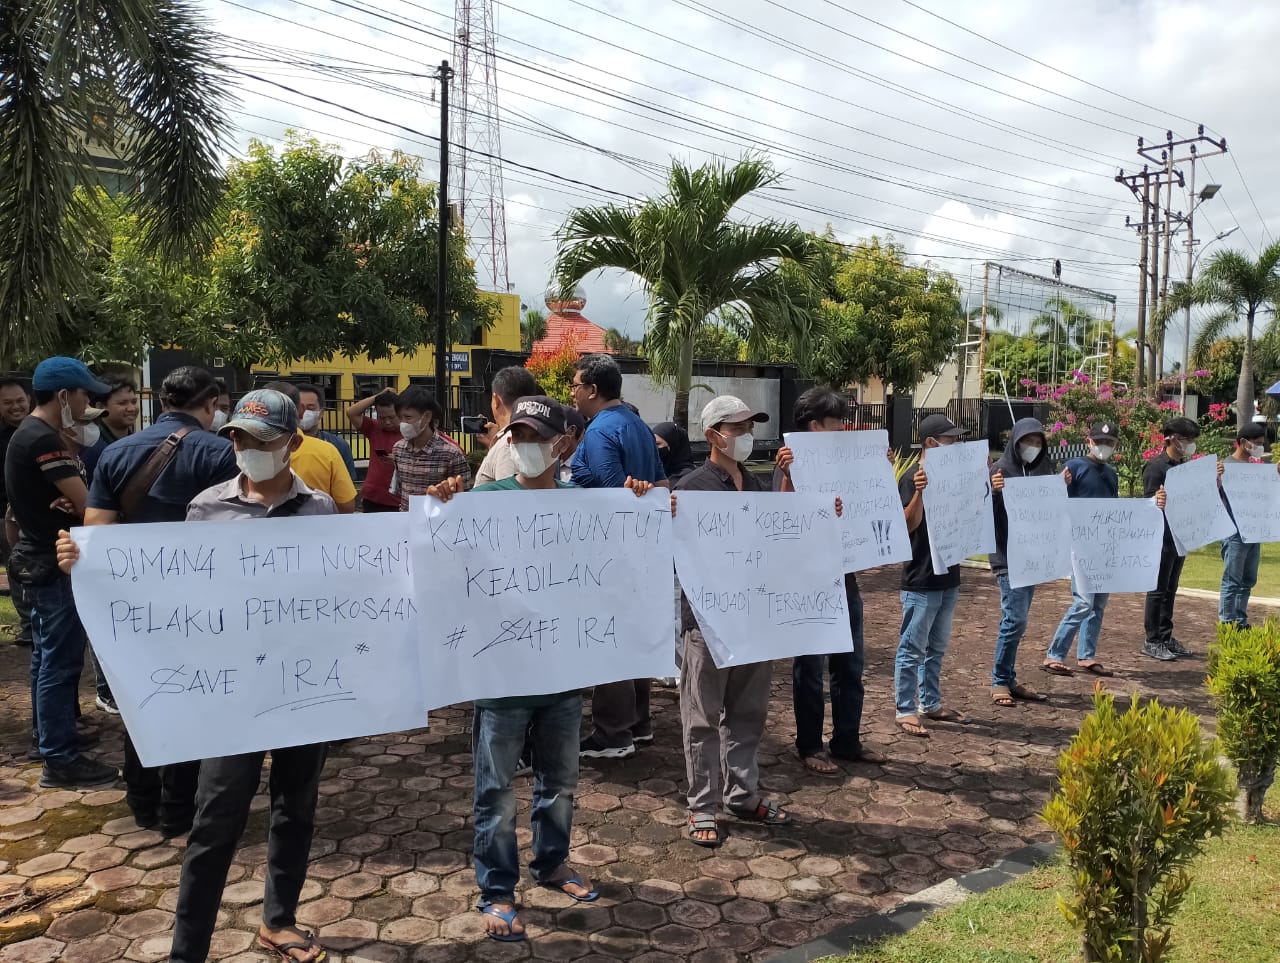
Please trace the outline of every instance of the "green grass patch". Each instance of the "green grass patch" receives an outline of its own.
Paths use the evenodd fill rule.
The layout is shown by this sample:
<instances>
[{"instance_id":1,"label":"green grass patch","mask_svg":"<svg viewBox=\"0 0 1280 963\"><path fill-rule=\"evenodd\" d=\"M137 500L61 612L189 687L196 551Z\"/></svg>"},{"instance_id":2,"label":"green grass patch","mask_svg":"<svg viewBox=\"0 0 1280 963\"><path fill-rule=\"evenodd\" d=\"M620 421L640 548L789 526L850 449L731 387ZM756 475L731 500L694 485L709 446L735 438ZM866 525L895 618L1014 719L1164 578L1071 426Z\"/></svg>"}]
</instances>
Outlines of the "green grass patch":
<instances>
[{"instance_id":1,"label":"green grass patch","mask_svg":"<svg viewBox=\"0 0 1280 963\"><path fill-rule=\"evenodd\" d=\"M1220 547L1216 543L1194 551L1187 556L1180 582L1181 587L1219 591L1221 586L1222 566ZM1261 548L1258 580L1254 593L1265 597L1280 594L1280 543L1264 543Z\"/></svg>"},{"instance_id":2,"label":"green grass patch","mask_svg":"<svg viewBox=\"0 0 1280 963\"><path fill-rule=\"evenodd\" d=\"M5 626L15 626L19 623L19 619L10 596L0 596L0 625Z\"/></svg>"},{"instance_id":3,"label":"green grass patch","mask_svg":"<svg viewBox=\"0 0 1280 963\"><path fill-rule=\"evenodd\" d=\"M1057 896L1069 892L1069 876L1062 862L1037 869L1018 880L938 914L904 936L862 949L838 959L846 963L1078 963L1082 956L1078 937L1057 909ZM1249 827L1233 825L1221 839L1210 841L1191 871L1194 881L1176 918L1167 963L1216 963L1220 961L1260 961L1280 958L1280 826ZM1268 816L1280 817L1280 788L1268 795Z\"/></svg>"}]
</instances>

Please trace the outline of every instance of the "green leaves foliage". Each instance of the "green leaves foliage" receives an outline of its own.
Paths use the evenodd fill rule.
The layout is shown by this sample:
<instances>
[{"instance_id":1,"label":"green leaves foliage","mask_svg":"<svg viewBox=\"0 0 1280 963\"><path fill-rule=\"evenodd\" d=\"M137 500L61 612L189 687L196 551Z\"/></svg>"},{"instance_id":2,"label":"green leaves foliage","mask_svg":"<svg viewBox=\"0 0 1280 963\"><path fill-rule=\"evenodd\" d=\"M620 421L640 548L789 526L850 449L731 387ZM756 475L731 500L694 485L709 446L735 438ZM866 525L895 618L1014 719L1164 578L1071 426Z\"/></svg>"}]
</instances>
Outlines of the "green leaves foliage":
<instances>
[{"instance_id":1,"label":"green leaves foliage","mask_svg":"<svg viewBox=\"0 0 1280 963\"><path fill-rule=\"evenodd\" d=\"M1273 618L1260 626L1244 630L1228 623L1219 625L1217 643L1209 649L1207 686L1217 708L1218 736L1224 754L1237 765L1241 789L1256 795L1256 807L1246 804L1243 814L1248 821L1256 822L1261 820L1261 799L1272 780L1280 751L1280 623Z\"/></svg>"},{"instance_id":2,"label":"green leaves foliage","mask_svg":"<svg viewBox=\"0 0 1280 963\"><path fill-rule=\"evenodd\" d=\"M206 242L222 188L217 151L224 131L225 89L213 51L213 39L190 0L6 0L0 7L0 318L0 364L9 368L20 358L47 353L59 339L74 301L88 297L92 284L85 248L92 238L80 230L93 215L94 192L76 193L75 186L93 183L88 137L94 116L116 119L105 126L109 149L136 178L138 189L129 196L129 213L138 218L138 237L145 248L176 258L189 256Z\"/></svg>"},{"instance_id":3,"label":"green leaves foliage","mask_svg":"<svg viewBox=\"0 0 1280 963\"><path fill-rule=\"evenodd\" d=\"M730 220L734 208L749 195L775 184L779 177L767 161L750 157L731 165L715 162L695 168L673 161L664 194L630 206L609 205L574 209L560 230L554 285L567 292L591 272L613 268L633 274L642 282L650 302L644 346L655 376L673 378L676 386L675 421L686 423L696 339L709 318L730 307L749 320L747 336L750 343L784 337L805 352L813 335L813 304L796 296L798 289L786 283L780 267L791 261L805 266L821 249L815 239L793 223L767 220L744 224Z\"/></svg>"},{"instance_id":4,"label":"green leaves foliage","mask_svg":"<svg viewBox=\"0 0 1280 963\"><path fill-rule=\"evenodd\" d=\"M1231 796L1229 777L1217 760L1215 747L1203 739L1197 717L1186 710L1166 708L1154 700L1141 705L1135 695L1126 711L1117 713L1113 696L1097 689L1093 709L1058 762L1059 788L1042 813L1045 820L1060 836L1074 877L1074 894L1059 901L1064 916L1081 932L1086 959L1116 963L1158 963L1163 957L1171 936L1170 920L1190 884L1187 868L1204 838L1222 834L1226 805Z\"/></svg>"},{"instance_id":5,"label":"green leaves foliage","mask_svg":"<svg viewBox=\"0 0 1280 963\"><path fill-rule=\"evenodd\" d=\"M820 332L810 367L816 379L841 386L875 377L899 391L912 391L927 374L938 370L953 353L964 322L958 284L951 275L907 264L903 247L874 237L847 248L825 239L826 252L815 280L821 300L818 311Z\"/></svg>"}]
</instances>

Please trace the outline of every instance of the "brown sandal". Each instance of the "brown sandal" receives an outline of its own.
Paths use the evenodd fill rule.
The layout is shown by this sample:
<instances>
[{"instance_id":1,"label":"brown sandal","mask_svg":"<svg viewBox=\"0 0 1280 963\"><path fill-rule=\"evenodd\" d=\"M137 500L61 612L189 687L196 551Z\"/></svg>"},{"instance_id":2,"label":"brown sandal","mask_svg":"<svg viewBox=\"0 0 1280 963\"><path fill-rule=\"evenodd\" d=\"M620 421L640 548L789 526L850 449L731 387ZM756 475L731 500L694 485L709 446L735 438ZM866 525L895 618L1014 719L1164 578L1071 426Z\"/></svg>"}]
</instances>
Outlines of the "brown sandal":
<instances>
[{"instance_id":1,"label":"brown sandal","mask_svg":"<svg viewBox=\"0 0 1280 963\"><path fill-rule=\"evenodd\" d=\"M896 719L896 724L900 730L909 735L921 738L929 738L929 730L921 723L917 717L911 716Z\"/></svg>"},{"instance_id":2,"label":"brown sandal","mask_svg":"<svg viewBox=\"0 0 1280 963\"><path fill-rule=\"evenodd\" d=\"M1045 695L1037 692L1026 686L1019 683L1016 683L1008 688L1012 696L1017 699L1036 702L1045 702L1049 698Z\"/></svg>"},{"instance_id":3,"label":"brown sandal","mask_svg":"<svg viewBox=\"0 0 1280 963\"><path fill-rule=\"evenodd\" d=\"M259 933L257 939L257 943L260 948L278 956L283 963L323 963L327 958L327 951L317 944L314 933L310 933L304 930L298 929L299 935L303 936L305 940L282 943L276 943ZM319 952L307 959L302 958L291 955L293 951L309 952L314 950Z\"/></svg>"},{"instance_id":4,"label":"brown sandal","mask_svg":"<svg viewBox=\"0 0 1280 963\"><path fill-rule=\"evenodd\" d=\"M825 751L801 757L802 763L807 770L815 774L827 777L836 777L842 774L841 768L835 764L830 754Z\"/></svg>"},{"instance_id":5,"label":"brown sandal","mask_svg":"<svg viewBox=\"0 0 1280 963\"><path fill-rule=\"evenodd\" d=\"M1041 665L1041 670L1047 673L1056 675L1067 676L1072 675L1072 670L1061 662L1055 661L1046 662Z\"/></svg>"},{"instance_id":6,"label":"brown sandal","mask_svg":"<svg viewBox=\"0 0 1280 963\"><path fill-rule=\"evenodd\" d=\"M994 704L1004 707L1014 707L1016 703L1009 686L996 686L992 688L991 696Z\"/></svg>"}]
</instances>

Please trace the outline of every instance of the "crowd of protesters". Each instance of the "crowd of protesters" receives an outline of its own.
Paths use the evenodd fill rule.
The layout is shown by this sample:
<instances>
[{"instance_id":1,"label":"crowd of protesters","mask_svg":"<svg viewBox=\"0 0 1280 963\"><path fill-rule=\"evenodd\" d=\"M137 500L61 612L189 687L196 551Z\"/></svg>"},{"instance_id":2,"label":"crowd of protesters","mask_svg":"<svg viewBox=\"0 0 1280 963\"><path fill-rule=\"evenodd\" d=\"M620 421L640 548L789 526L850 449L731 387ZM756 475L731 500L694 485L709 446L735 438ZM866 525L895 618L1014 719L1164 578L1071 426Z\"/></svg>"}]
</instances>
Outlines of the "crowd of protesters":
<instances>
[{"instance_id":1,"label":"crowd of protesters","mask_svg":"<svg viewBox=\"0 0 1280 963\"><path fill-rule=\"evenodd\" d=\"M447 500L463 492L556 490L569 499L577 488L670 489L673 514L681 491L793 491L791 449L780 449L771 475L749 469L756 426L770 417L733 396L717 396L702 409L700 423L710 456L698 464L687 431L670 421L650 428L622 398L622 372L608 355L587 355L575 367L569 406L550 399L524 367L505 368L492 379L491 419L477 438L489 449L474 475L465 453L443 429L444 414L427 389L384 390L347 408L344 416L368 441L368 467L357 499L355 461L345 440L321 429L325 394L315 386L276 381L233 401L225 385L201 367L179 366L164 379L157 393L162 412L139 430L139 393L131 382L100 380L79 360L59 356L40 363L30 381L0 380L0 452L9 584L20 619L16 642L31 647L32 759L42 762L41 787L80 788L110 784L122 774L86 753L94 733L79 724L78 688L88 644L72 598L69 573L79 553L66 531L70 526L270 518L405 510L415 494ZM600 891L567 863L580 759L623 759L653 740L649 678L595 686L585 735L581 691L476 701L474 708L474 865L487 935L500 942L526 939L514 893L519 876L513 780L524 770L532 773L533 880L584 903ZM771 664L717 667L691 607L677 589L676 634L681 732L687 772L688 840L710 848L722 843L721 813L771 826L786 826L792 816L760 788L757 758L770 702ZM151 768L142 766L126 731L123 774L127 803L138 825L171 837L188 834L169 960L190 963L206 959L228 871L259 785L265 752ZM967 434L943 415L931 415L920 422L920 464L902 476L899 491L912 551L901 574L901 623L893 678L897 725L908 735L928 737L932 723L966 724L971 720L943 700L941 675L961 586L959 565L937 575L932 564L923 493L929 485L929 454ZM988 559L1000 593L1001 619L993 647L991 698L998 707L1045 699L1015 674L1034 589L1012 587L1007 562L1008 523L1002 496L1005 479L1061 472L1071 498L1116 497L1116 428L1104 421L1090 426L1088 454L1055 468L1041 422L1022 418L990 471L998 549ZM326 956L314 935L299 928L294 915L306 874L325 744L272 749L269 837L260 945L285 959L312 963ZM792 690L798 757L814 774L839 777L844 763L880 764L886 755L862 741L864 645L863 606L857 578L844 578L853 650L792 660ZM1071 674L1065 659L1075 638L1078 670L1110 676L1097 654L1107 595L1088 595L1073 581L1072 600L1040 666L1048 673ZM1173 610L1182 564L1167 527L1157 586L1147 597L1143 654L1164 661L1191 654L1173 635ZM1233 537L1225 541L1220 621L1247 626L1249 594L1257 580L1258 548ZM1181 417L1165 425L1165 447L1144 472L1144 493L1163 509L1165 474L1195 454L1196 423ZM834 391L815 387L796 400L792 421L800 433L845 430L846 401ZM1262 431L1247 427L1237 437L1231 459L1259 461ZM119 712L102 678L96 703L105 712ZM827 699L831 704L831 736L823 740Z\"/></svg>"}]
</instances>

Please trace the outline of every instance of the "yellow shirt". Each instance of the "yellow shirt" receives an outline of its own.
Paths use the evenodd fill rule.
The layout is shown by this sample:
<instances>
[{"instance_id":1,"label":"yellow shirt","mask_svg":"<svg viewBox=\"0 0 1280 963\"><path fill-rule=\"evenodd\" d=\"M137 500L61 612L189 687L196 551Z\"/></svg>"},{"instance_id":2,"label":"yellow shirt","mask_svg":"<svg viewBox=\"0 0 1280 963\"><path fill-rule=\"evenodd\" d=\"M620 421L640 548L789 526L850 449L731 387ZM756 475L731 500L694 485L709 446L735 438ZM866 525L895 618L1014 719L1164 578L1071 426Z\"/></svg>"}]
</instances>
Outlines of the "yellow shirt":
<instances>
[{"instance_id":1,"label":"yellow shirt","mask_svg":"<svg viewBox=\"0 0 1280 963\"><path fill-rule=\"evenodd\" d=\"M307 486L314 490L327 493L339 507L356 499L356 490L340 454L334 446L324 440L300 433L303 440L301 446L293 453L290 463L291 467Z\"/></svg>"}]
</instances>

